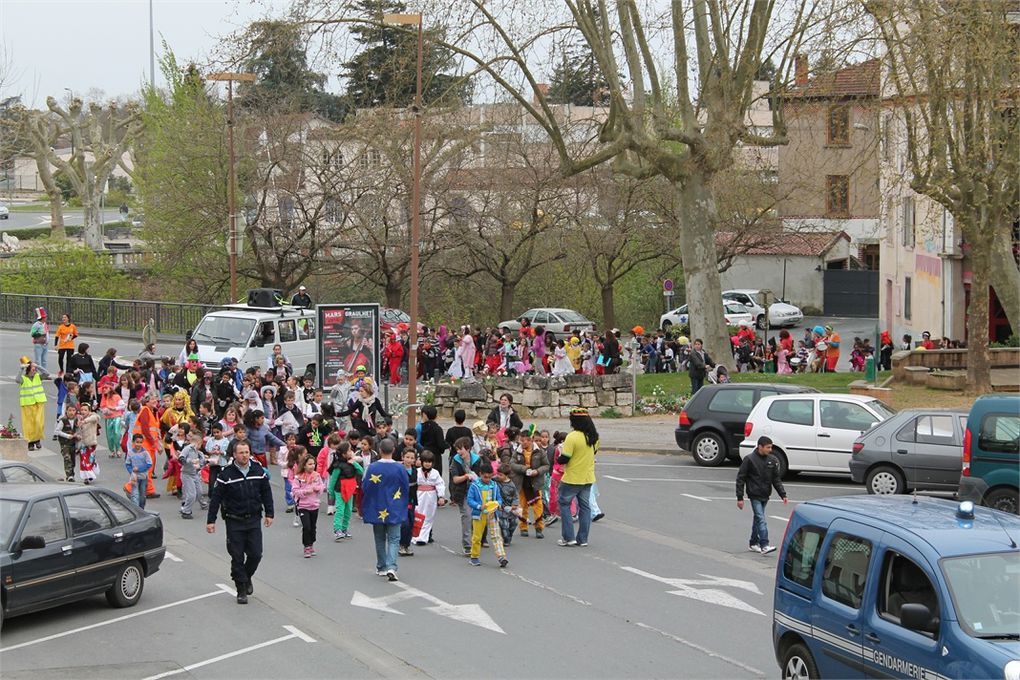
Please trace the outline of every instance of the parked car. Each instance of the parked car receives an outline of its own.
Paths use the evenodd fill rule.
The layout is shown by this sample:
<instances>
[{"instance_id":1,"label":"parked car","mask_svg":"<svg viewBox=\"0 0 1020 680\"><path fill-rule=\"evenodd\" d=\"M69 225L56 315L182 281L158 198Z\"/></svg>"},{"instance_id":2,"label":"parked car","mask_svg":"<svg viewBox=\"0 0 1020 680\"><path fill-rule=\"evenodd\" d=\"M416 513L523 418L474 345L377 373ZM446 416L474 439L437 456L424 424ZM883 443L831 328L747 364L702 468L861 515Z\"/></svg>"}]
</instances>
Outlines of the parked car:
<instances>
[{"instance_id":1,"label":"parked car","mask_svg":"<svg viewBox=\"0 0 1020 680\"><path fill-rule=\"evenodd\" d=\"M676 443L681 450L689 451L697 464L712 467L720 465L728 458L739 458L739 446L744 436L745 423L748 415L761 398L783 394L816 393L814 388L785 384L751 383L707 384L697 392L680 412L675 435Z\"/></svg>"},{"instance_id":2,"label":"parked car","mask_svg":"<svg viewBox=\"0 0 1020 680\"><path fill-rule=\"evenodd\" d=\"M146 578L158 571L165 554L162 522L158 516L144 511L105 489L66 484L5 484L0 501L0 570L3 574L0 622L9 617L53 607L103 592L114 607L131 607L140 600Z\"/></svg>"},{"instance_id":3,"label":"parked car","mask_svg":"<svg viewBox=\"0 0 1020 680\"><path fill-rule=\"evenodd\" d=\"M859 484L863 483L870 494L900 494L912 489L921 490L956 491L959 485L964 434L966 430L967 411L958 409L913 409L903 411L871 428L853 444L852 455L849 465L852 480Z\"/></svg>"},{"instance_id":4,"label":"parked car","mask_svg":"<svg viewBox=\"0 0 1020 680\"><path fill-rule=\"evenodd\" d=\"M777 564L772 632L775 655L783 678L999 678L1013 680L1020 676L1020 585L1020 550L1012 537L1020 535L1020 519L1000 512L943 499L860 495L812 500L797 505L789 520Z\"/></svg>"},{"instance_id":5,"label":"parked car","mask_svg":"<svg viewBox=\"0 0 1020 680\"><path fill-rule=\"evenodd\" d=\"M727 325L737 326L743 323L753 324L754 318L748 309L738 303L723 301L722 310ZM688 304L661 315L659 322L659 327L668 331L673 324L682 325L689 325L689 319Z\"/></svg>"},{"instance_id":6,"label":"parked car","mask_svg":"<svg viewBox=\"0 0 1020 680\"><path fill-rule=\"evenodd\" d=\"M993 395L981 396L974 402L967 420L967 430L964 436L959 494L961 498L1006 512L1020 515L1020 416L1020 396Z\"/></svg>"},{"instance_id":7,"label":"parked car","mask_svg":"<svg viewBox=\"0 0 1020 680\"><path fill-rule=\"evenodd\" d=\"M12 461L0 460L0 483L43 483L56 481L49 476L30 464L18 461Z\"/></svg>"},{"instance_id":8,"label":"parked car","mask_svg":"<svg viewBox=\"0 0 1020 680\"><path fill-rule=\"evenodd\" d=\"M0 204L0 219L8 219L10 212L8 206Z\"/></svg>"},{"instance_id":9,"label":"parked car","mask_svg":"<svg viewBox=\"0 0 1020 680\"><path fill-rule=\"evenodd\" d=\"M722 292L723 299L739 303L745 306L753 316L756 327L760 329L765 329L764 291L755 289L735 289ZM800 323L803 319L803 313L799 308L781 299L776 299L769 307L769 325L774 328L786 326L792 327Z\"/></svg>"},{"instance_id":10,"label":"parked car","mask_svg":"<svg viewBox=\"0 0 1020 680\"><path fill-rule=\"evenodd\" d=\"M891 417L895 412L875 398L860 395L821 393L813 394L771 396L760 400L748 416L739 452L742 458L753 453L758 436L765 435L773 440L773 451L780 462L781 473L807 471L849 473L849 462L854 441L875 424Z\"/></svg>"},{"instance_id":11,"label":"parked car","mask_svg":"<svg viewBox=\"0 0 1020 680\"><path fill-rule=\"evenodd\" d=\"M594 330L595 326L593 322L574 310L561 308L534 308L526 311L515 319L500 322L499 328L507 328L512 331L519 330L520 326L519 319L528 318L532 327L542 326L548 331L558 334L572 333L578 331Z\"/></svg>"}]
</instances>

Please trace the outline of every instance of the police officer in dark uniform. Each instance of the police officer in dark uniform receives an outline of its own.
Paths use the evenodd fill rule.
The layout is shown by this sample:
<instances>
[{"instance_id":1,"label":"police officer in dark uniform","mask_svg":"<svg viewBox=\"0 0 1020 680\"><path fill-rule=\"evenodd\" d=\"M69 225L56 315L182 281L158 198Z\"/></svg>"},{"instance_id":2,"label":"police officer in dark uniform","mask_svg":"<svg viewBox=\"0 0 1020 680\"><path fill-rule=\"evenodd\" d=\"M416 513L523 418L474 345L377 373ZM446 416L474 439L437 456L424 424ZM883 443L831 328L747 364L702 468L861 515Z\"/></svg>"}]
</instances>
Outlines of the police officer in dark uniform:
<instances>
[{"instance_id":1,"label":"police officer in dark uniform","mask_svg":"<svg viewBox=\"0 0 1020 680\"><path fill-rule=\"evenodd\" d=\"M272 525L274 514L273 498L268 475L258 462L251 459L250 446L247 442L236 442L232 463L222 469L210 494L207 522L207 533L215 533L216 512L221 509L226 526L226 545L231 558L231 575L236 587L238 604L248 604L247 596L253 593L252 578L262 557L263 542L260 524L264 510L265 515L264 524L267 528Z\"/></svg>"}]
</instances>

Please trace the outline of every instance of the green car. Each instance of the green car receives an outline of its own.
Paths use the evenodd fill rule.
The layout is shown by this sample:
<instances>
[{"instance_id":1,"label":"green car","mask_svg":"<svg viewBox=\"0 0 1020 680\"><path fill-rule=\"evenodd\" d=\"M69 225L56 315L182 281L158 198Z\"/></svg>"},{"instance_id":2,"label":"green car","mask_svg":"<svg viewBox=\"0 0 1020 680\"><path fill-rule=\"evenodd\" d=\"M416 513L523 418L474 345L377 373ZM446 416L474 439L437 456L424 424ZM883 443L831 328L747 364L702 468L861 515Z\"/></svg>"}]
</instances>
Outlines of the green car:
<instances>
[{"instance_id":1,"label":"green car","mask_svg":"<svg viewBox=\"0 0 1020 680\"><path fill-rule=\"evenodd\" d=\"M986 395L976 400L969 414L964 439L962 467L958 497L1003 511L1020 515L1020 396Z\"/></svg>"}]
</instances>

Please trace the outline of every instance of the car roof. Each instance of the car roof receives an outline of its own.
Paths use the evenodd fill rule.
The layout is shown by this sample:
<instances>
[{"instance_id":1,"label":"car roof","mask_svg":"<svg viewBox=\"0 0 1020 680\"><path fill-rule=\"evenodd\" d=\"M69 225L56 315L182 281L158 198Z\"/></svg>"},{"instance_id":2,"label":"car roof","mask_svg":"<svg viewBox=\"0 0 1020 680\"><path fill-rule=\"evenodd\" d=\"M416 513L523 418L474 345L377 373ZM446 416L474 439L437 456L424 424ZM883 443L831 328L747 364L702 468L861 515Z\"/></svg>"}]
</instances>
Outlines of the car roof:
<instances>
[{"instance_id":1,"label":"car roof","mask_svg":"<svg viewBox=\"0 0 1020 680\"><path fill-rule=\"evenodd\" d=\"M958 503L950 500L923 496L887 495L854 495L804 501L797 509L810 522L813 508L827 508L839 516L847 517L883 530L895 535L911 534L927 542L940 558L1017 549L1010 544L1020 538L1020 517L980 506L974 506L974 520L965 520L957 516Z\"/></svg>"},{"instance_id":2,"label":"car roof","mask_svg":"<svg viewBox=\"0 0 1020 680\"><path fill-rule=\"evenodd\" d=\"M740 289L729 289L721 292L724 294L729 293L733 293L756 294L763 291L760 289L749 289L744 288Z\"/></svg>"},{"instance_id":3,"label":"car roof","mask_svg":"<svg viewBox=\"0 0 1020 680\"><path fill-rule=\"evenodd\" d=\"M43 483L9 483L3 485L2 498L9 500L27 501L37 497L49 496L58 493L64 494L70 491L79 490L85 491L85 487L72 483L64 483L47 482Z\"/></svg>"},{"instance_id":4,"label":"car roof","mask_svg":"<svg viewBox=\"0 0 1020 680\"><path fill-rule=\"evenodd\" d=\"M816 391L810 395L818 397L827 397L838 398L842 400L863 404L879 400L874 396L859 395L844 393L825 393ZM796 398L797 395L774 395L762 399L785 400L792 398Z\"/></svg>"},{"instance_id":5,"label":"car roof","mask_svg":"<svg viewBox=\"0 0 1020 680\"><path fill-rule=\"evenodd\" d=\"M785 394L819 393L817 389L812 387L800 385L780 383L752 382L732 382L729 383L706 385L701 388L698 393L700 394L702 390L715 391L753 387L772 389L779 391Z\"/></svg>"}]
</instances>

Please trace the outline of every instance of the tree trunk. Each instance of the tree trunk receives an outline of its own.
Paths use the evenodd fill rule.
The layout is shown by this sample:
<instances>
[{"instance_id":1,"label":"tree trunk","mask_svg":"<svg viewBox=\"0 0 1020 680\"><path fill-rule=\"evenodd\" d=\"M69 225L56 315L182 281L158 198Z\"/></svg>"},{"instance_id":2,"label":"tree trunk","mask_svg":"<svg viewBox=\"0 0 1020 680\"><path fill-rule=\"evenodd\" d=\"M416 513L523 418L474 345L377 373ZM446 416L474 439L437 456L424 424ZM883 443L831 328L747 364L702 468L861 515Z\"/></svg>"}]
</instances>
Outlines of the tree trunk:
<instances>
[{"instance_id":1,"label":"tree trunk","mask_svg":"<svg viewBox=\"0 0 1020 680\"><path fill-rule=\"evenodd\" d=\"M385 293L386 303L389 308L399 309L401 305L402 295L402 290L400 285L394 278L387 281L385 288Z\"/></svg>"},{"instance_id":2,"label":"tree trunk","mask_svg":"<svg viewBox=\"0 0 1020 680\"><path fill-rule=\"evenodd\" d=\"M704 176L696 172L684 181L678 192L680 207L679 221L680 249L686 291L700 293L695 297L688 296L687 302L689 312L691 339L699 338L703 340L705 350L717 364L733 369L733 357L722 308L721 286L717 266L717 255L714 232L710 226L715 223L716 208Z\"/></svg>"},{"instance_id":3,"label":"tree trunk","mask_svg":"<svg viewBox=\"0 0 1020 680\"><path fill-rule=\"evenodd\" d=\"M103 239L101 219L98 198L92 190L93 186L92 182L86 182L87 191L82 193L81 197L84 214L83 231L85 245L97 252L103 250Z\"/></svg>"},{"instance_id":4,"label":"tree trunk","mask_svg":"<svg viewBox=\"0 0 1020 680\"><path fill-rule=\"evenodd\" d=\"M989 252L991 239L987 239L985 243L978 244L973 242L970 257L970 268L972 276L967 322L967 377L968 389L973 393L979 395L991 392L990 365L988 354L989 334ZM984 229L984 224L978 229Z\"/></svg>"},{"instance_id":5,"label":"tree trunk","mask_svg":"<svg viewBox=\"0 0 1020 680\"><path fill-rule=\"evenodd\" d=\"M1004 226L995 230L995 239L991 247L990 258L991 284L1010 324L1014 334L1020 335L1020 269L1014 256L1011 229Z\"/></svg>"},{"instance_id":6,"label":"tree trunk","mask_svg":"<svg viewBox=\"0 0 1020 680\"><path fill-rule=\"evenodd\" d=\"M502 281L500 291L500 321L510 320L513 319L513 302L516 288L516 284L505 281Z\"/></svg>"},{"instance_id":7,"label":"tree trunk","mask_svg":"<svg viewBox=\"0 0 1020 680\"><path fill-rule=\"evenodd\" d=\"M604 329L611 329L615 327L614 286L610 283L601 285L601 297L603 325Z\"/></svg>"},{"instance_id":8,"label":"tree trunk","mask_svg":"<svg viewBox=\"0 0 1020 680\"><path fill-rule=\"evenodd\" d=\"M66 233L63 214L62 194L60 189L46 190L50 203L51 225L51 230L50 235L51 239L60 240L66 239Z\"/></svg>"}]
</instances>

